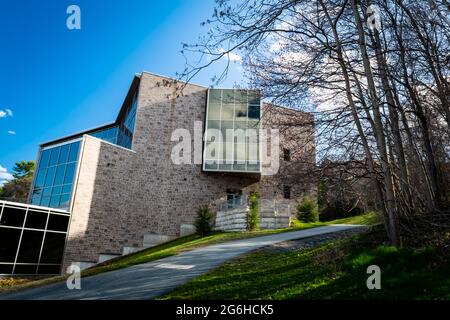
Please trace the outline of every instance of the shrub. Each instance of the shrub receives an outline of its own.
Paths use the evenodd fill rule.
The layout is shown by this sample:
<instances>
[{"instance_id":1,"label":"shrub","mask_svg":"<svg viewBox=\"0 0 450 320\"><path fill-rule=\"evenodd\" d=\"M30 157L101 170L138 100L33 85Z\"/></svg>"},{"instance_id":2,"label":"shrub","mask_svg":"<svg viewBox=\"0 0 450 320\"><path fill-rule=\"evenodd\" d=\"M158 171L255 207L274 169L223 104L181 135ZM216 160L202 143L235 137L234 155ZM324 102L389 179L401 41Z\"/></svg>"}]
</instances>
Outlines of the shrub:
<instances>
[{"instance_id":1,"label":"shrub","mask_svg":"<svg viewBox=\"0 0 450 320\"><path fill-rule=\"evenodd\" d=\"M249 200L249 211L247 214L246 218L246 222L247 230L251 231L258 230L259 228L260 215L259 214L259 197L258 193L255 192L250 195Z\"/></svg>"},{"instance_id":2,"label":"shrub","mask_svg":"<svg viewBox=\"0 0 450 320\"><path fill-rule=\"evenodd\" d=\"M309 197L304 197L302 202L297 206L297 216L300 221L308 223L311 222L317 222L319 217L318 216L318 211L316 202L313 199Z\"/></svg>"},{"instance_id":3,"label":"shrub","mask_svg":"<svg viewBox=\"0 0 450 320\"><path fill-rule=\"evenodd\" d=\"M204 206L200 206L197 210L197 216L196 220L194 224L196 231L196 233L203 237L211 233L212 231L212 223L213 215L208 206L206 205L202 205Z\"/></svg>"}]
</instances>

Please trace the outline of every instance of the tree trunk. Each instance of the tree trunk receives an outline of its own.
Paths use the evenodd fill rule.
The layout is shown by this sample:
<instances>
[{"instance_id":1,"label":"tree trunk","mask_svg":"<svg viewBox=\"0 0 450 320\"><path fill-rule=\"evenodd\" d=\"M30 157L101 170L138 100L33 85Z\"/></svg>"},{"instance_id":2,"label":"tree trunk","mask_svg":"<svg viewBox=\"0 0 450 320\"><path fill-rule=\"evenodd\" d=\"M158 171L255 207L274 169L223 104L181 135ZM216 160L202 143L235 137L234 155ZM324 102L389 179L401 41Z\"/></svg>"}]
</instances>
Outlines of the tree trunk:
<instances>
[{"instance_id":1,"label":"tree trunk","mask_svg":"<svg viewBox=\"0 0 450 320\"><path fill-rule=\"evenodd\" d=\"M380 154L384 182L385 194L386 208L389 221L389 237L392 245L396 246L400 246L400 239L395 202L395 195L390 166L387 150L385 137L380 109L379 100L377 94L371 66L367 51L365 36L362 23L357 6L356 0L351 0L351 4L359 38L359 44L363 62L365 75L368 83L369 92L372 105L372 109L374 116L375 134L378 150Z\"/></svg>"},{"instance_id":2,"label":"tree trunk","mask_svg":"<svg viewBox=\"0 0 450 320\"><path fill-rule=\"evenodd\" d=\"M344 58L339 36L336 29L336 24L333 23L323 2L323 0L319 0L322 7L332 28L334 37L336 42L336 52L338 57L338 61L342 71L344 78L346 90L346 96L351 109L351 113L361 139L368 166L369 173L376 191L378 201L385 216L388 215L383 196L382 188L378 179L377 179L373 157L363 128L361 123L353 97L351 86L351 82ZM386 229L389 230L389 222L385 220Z\"/></svg>"}]
</instances>

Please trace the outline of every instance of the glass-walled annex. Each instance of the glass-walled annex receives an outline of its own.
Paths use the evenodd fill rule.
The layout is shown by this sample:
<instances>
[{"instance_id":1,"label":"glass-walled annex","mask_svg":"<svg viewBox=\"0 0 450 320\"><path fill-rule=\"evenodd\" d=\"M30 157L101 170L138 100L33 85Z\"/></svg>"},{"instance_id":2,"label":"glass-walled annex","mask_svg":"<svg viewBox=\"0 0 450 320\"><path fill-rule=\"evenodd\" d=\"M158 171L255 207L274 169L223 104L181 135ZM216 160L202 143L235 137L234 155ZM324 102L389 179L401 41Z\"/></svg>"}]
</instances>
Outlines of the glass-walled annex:
<instances>
[{"instance_id":1,"label":"glass-walled annex","mask_svg":"<svg viewBox=\"0 0 450 320\"><path fill-rule=\"evenodd\" d=\"M69 223L69 214L64 211L32 206L23 204L0 201L0 274L10 275L12 274L23 275L46 274L56 274L60 273L66 236Z\"/></svg>"},{"instance_id":2,"label":"glass-walled annex","mask_svg":"<svg viewBox=\"0 0 450 320\"><path fill-rule=\"evenodd\" d=\"M208 94L206 128L206 134L204 150L204 156L203 171L238 172L261 173L261 153L259 132L261 115L261 103L260 92L256 90L216 89L209 89Z\"/></svg>"},{"instance_id":3,"label":"glass-walled annex","mask_svg":"<svg viewBox=\"0 0 450 320\"><path fill-rule=\"evenodd\" d=\"M64 138L42 145L39 152L35 174L28 204L14 203L0 200L0 275L9 275L13 274L22 275L45 275L60 274L66 238L69 225L71 204L83 138L83 135L87 134L119 146L130 149L132 146L138 102L138 94L136 89L131 99L127 97L127 101L114 124L87 131Z\"/></svg>"},{"instance_id":4,"label":"glass-walled annex","mask_svg":"<svg viewBox=\"0 0 450 320\"><path fill-rule=\"evenodd\" d=\"M32 190L32 195L30 200L30 204L35 205L60 209L68 211L70 208L74 180L77 167L77 161L83 134L73 137L69 140L56 145L49 145L42 148L38 157L38 166ZM125 109L124 115L117 125L105 127L99 129L88 133L89 135L131 150L134 131L137 106L137 92L132 101Z\"/></svg>"}]
</instances>

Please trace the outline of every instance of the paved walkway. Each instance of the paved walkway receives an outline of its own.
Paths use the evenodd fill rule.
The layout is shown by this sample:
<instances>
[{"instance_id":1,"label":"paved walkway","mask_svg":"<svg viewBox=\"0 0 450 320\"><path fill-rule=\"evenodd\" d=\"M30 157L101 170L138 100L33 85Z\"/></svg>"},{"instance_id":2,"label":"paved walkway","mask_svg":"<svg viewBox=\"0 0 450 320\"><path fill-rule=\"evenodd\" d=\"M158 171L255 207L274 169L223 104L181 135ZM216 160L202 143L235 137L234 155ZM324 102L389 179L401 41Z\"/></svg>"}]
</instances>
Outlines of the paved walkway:
<instances>
[{"instance_id":1,"label":"paved walkway","mask_svg":"<svg viewBox=\"0 0 450 320\"><path fill-rule=\"evenodd\" d=\"M234 241L208 246L151 262L142 264L81 279L81 290L68 290L65 283L59 283L15 293L0 296L0 300L7 299L34 299L53 300L84 299L88 300L95 299L151 299L164 294L185 283L191 279L203 274L225 262L240 255L262 247L285 241L305 238L318 235L347 230L360 227L352 225L331 225L316 228Z\"/></svg>"}]
</instances>

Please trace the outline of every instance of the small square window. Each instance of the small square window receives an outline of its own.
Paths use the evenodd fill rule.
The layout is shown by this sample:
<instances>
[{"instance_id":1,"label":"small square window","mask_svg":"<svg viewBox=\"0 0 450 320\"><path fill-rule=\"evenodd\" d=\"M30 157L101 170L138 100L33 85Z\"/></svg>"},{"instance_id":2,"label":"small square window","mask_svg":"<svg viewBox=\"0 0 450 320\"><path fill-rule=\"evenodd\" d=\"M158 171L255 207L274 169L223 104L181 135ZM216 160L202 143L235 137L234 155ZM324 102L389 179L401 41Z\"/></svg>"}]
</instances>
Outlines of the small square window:
<instances>
[{"instance_id":1,"label":"small square window","mask_svg":"<svg viewBox=\"0 0 450 320\"><path fill-rule=\"evenodd\" d=\"M260 119L260 106L258 105L249 105L248 110L248 118L253 119Z\"/></svg>"},{"instance_id":2,"label":"small square window","mask_svg":"<svg viewBox=\"0 0 450 320\"><path fill-rule=\"evenodd\" d=\"M291 161L291 153L290 149L283 149L283 155L284 161Z\"/></svg>"},{"instance_id":3,"label":"small square window","mask_svg":"<svg viewBox=\"0 0 450 320\"><path fill-rule=\"evenodd\" d=\"M289 186L284 186L283 190L284 198L287 199L291 199L291 187Z\"/></svg>"}]
</instances>

